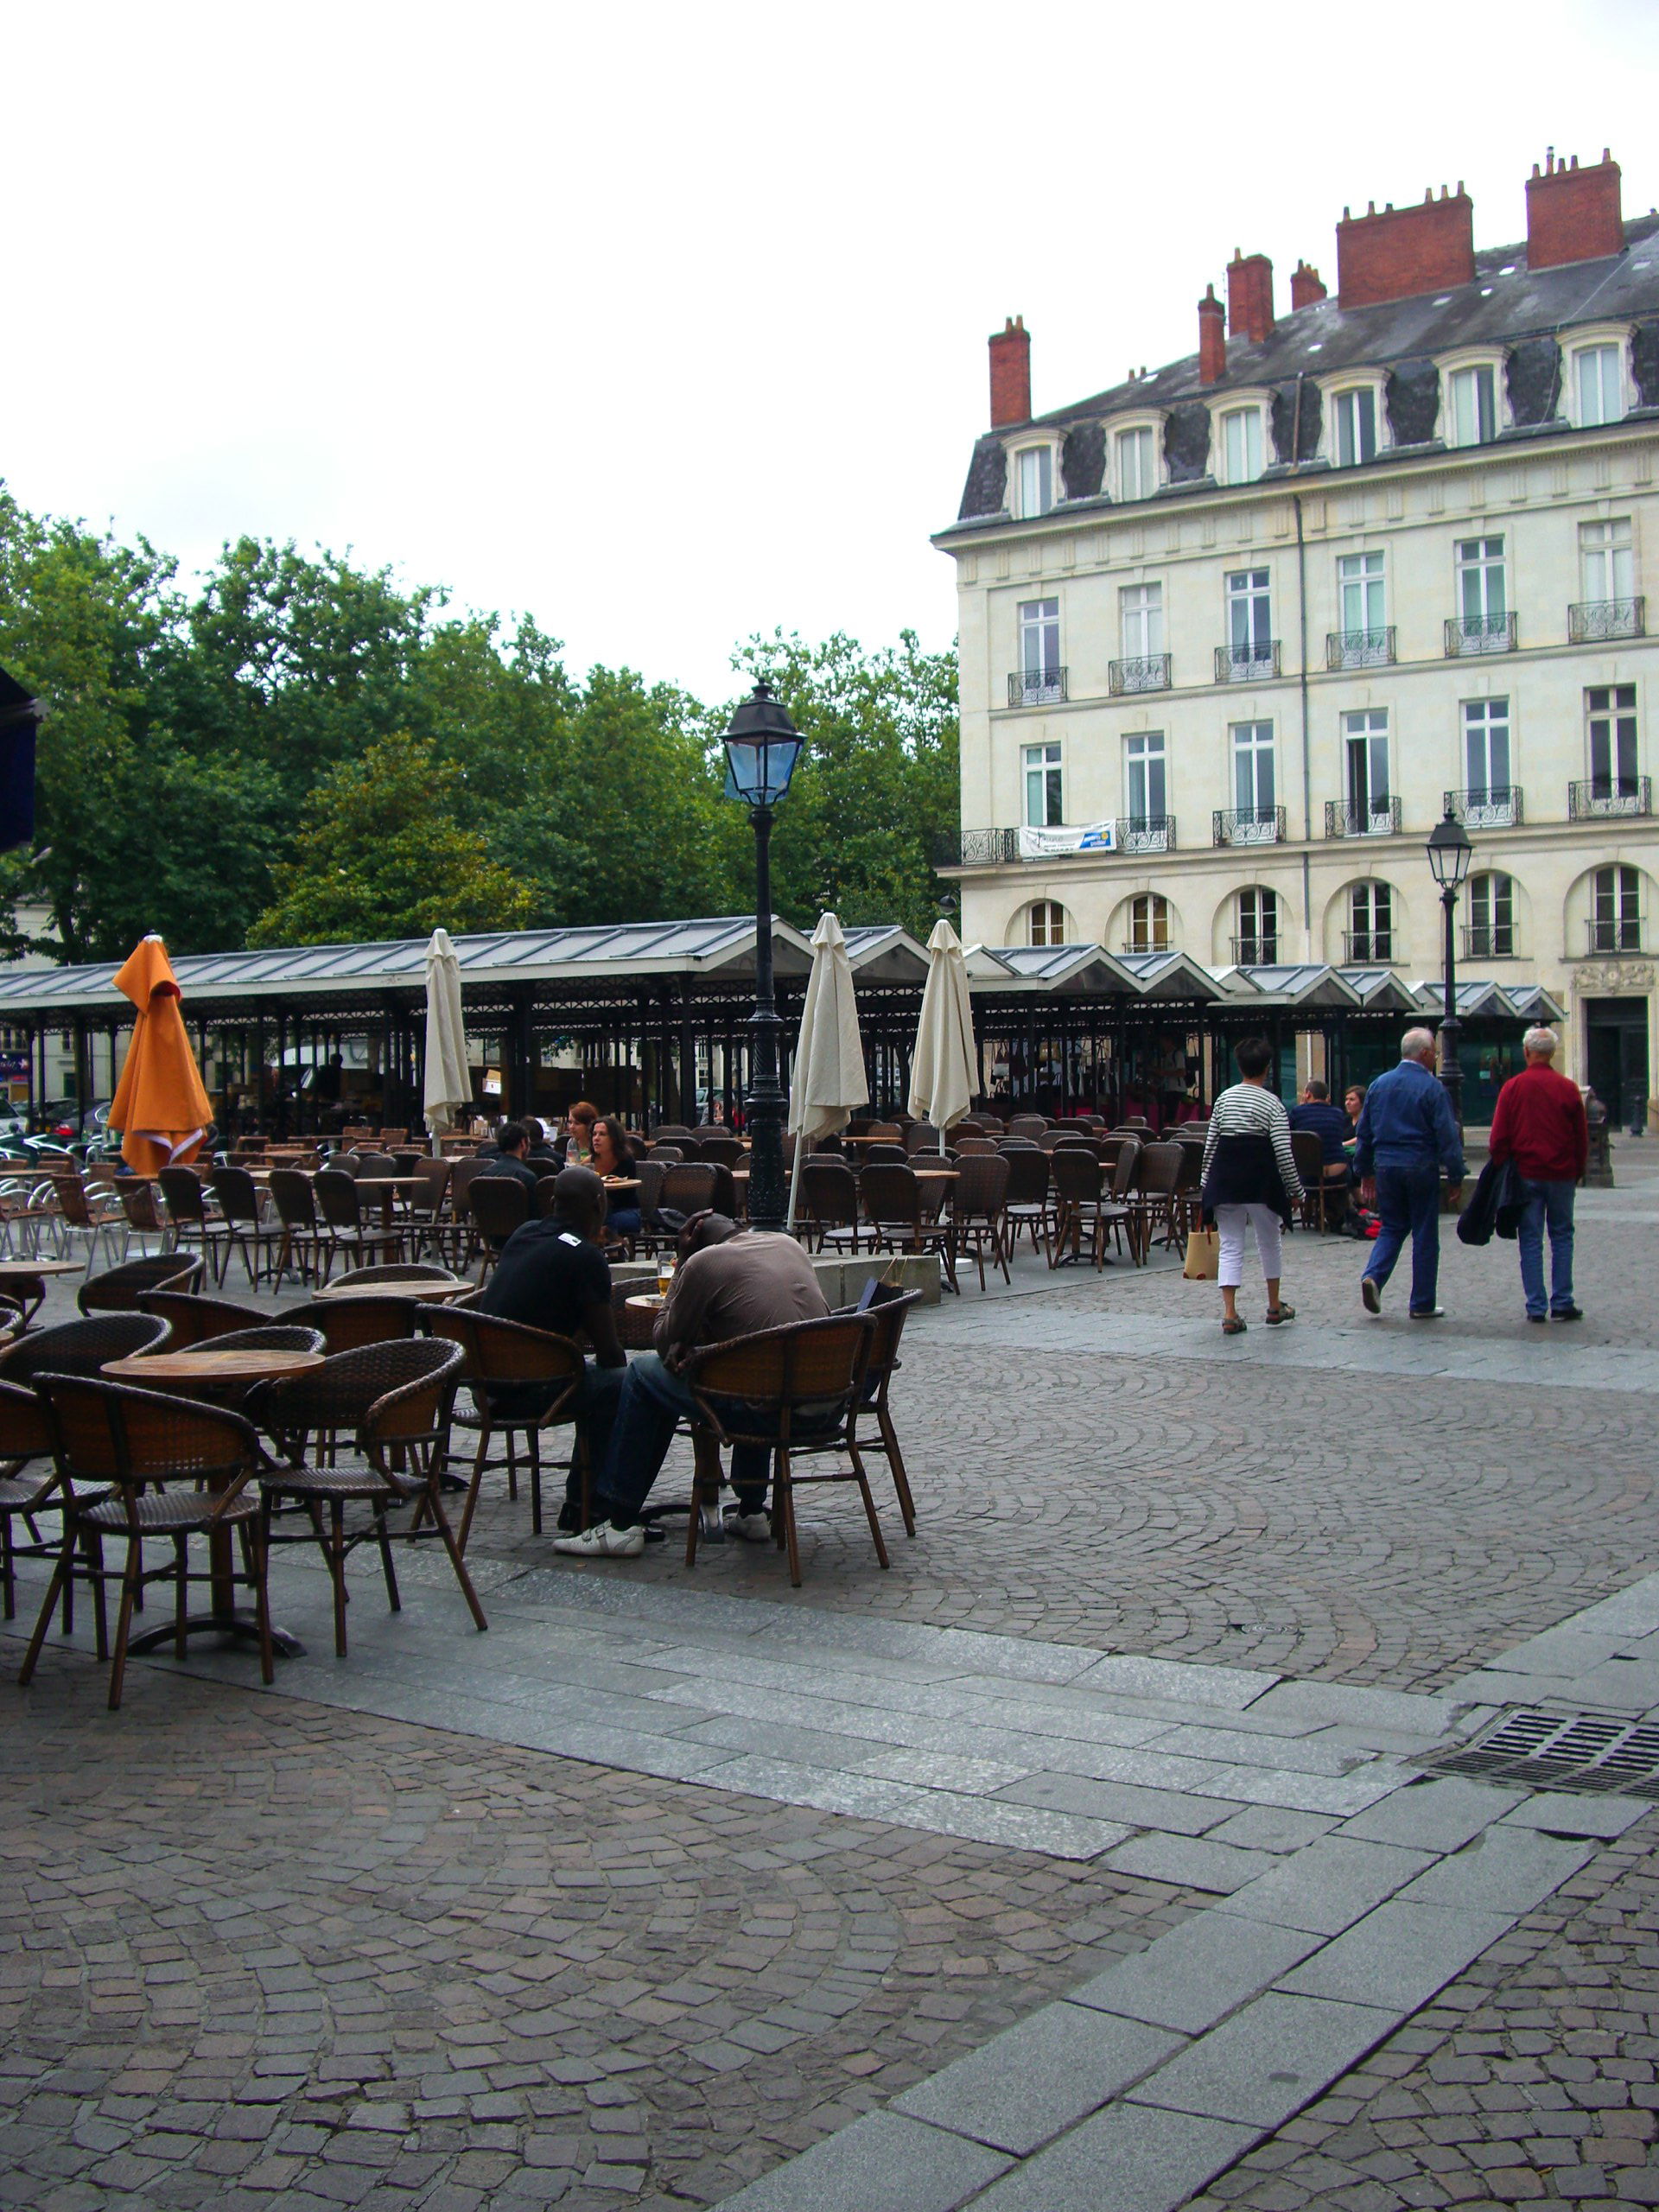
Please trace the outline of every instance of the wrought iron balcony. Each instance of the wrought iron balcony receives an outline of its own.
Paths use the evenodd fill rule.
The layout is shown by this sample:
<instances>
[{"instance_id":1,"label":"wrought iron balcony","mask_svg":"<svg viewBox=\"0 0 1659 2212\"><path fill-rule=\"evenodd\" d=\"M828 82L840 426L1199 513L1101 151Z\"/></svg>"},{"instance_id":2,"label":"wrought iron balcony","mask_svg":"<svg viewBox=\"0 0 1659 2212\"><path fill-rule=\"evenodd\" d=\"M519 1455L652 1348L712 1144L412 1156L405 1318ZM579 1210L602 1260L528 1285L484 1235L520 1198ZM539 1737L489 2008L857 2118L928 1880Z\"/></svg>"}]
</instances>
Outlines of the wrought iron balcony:
<instances>
[{"instance_id":1,"label":"wrought iron balcony","mask_svg":"<svg viewBox=\"0 0 1659 2212\"><path fill-rule=\"evenodd\" d=\"M1517 641L1517 617L1513 612L1507 613L1459 615L1445 620L1445 654L1448 658L1513 652Z\"/></svg>"},{"instance_id":2,"label":"wrought iron balcony","mask_svg":"<svg viewBox=\"0 0 1659 2212\"><path fill-rule=\"evenodd\" d=\"M1569 641L1576 643L1637 638L1645 636L1645 597L1638 597L1577 603L1569 606Z\"/></svg>"},{"instance_id":3,"label":"wrought iron balcony","mask_svg":"<svg viewBox=\"0 0 1659 2212\"><path fill-rule=\"evenodd\" d=\"M1007 677L1007 703L1010 708L1035 707L1064 702L1068 698L1067 671L1064 666L1013 672Z\"/></svg>"},{"instance_id":4,"label":"wrought iron balcony","mask_svg":"<svg viewBox=\"0 0 1659 2212\"><path fill-rule=\"evenodd\" d=\"M1109 690L1114 695L1164 690L1171 686L1171 655L1163 653L1109 661Z\"/></svg>"},{"instance_id":5,"label":"wrought iron balcony","mask_svg":"<svg viewBox=\"0 0 1659 2212\"><path fill-rule=\"evenodd\" d=\"M1279 943L1276 932L1258 932L1232 936L1230 942L1233 963L1239 966L1273 966L1279 964Z\"/></svg>"},{"instance_id":6,"label":"wrought iron balcony","mask_svg":"<svg viewBox=\"0 0 1659 2212\"><path fill-rule=\"evenodd\" d=\"M1569 819L1600 818L1651 815L1651 779L1643 776L1593 779L1568 784Z\"/></svg>"},{"instance_id":7,"label":"wrought iron balcony","mask_svg":"<svg viewBox=\"0 0 1659 2212\"><path fill-rule=\"evenodd\" d=\"M1217 646L1215 650L1215 681L1219 683L1258 681L1279 677L1281 671L1281 643L1277 639Z\"/></svg>"},{"instance_id":8,"label":"wrought iron balcony","mask_svg":"<svg viewBox=\"0 0 1659 2212\"><path fill-rule=\"evenodd\" d=\"M1394 964L1403 957L1395 951L1395 935L1391 928L1367 931L1347 931L1343 933L1344 964L1361 966Z\"/></svg>"},{"instance_id":9,"label":"wrought iron balcony","mask_svg":"<svg viewBox=\"0 0 1659 2212\"><path fill-rule=\"evenodd\" d=\"M1640 916L1624 916L1612 918L1591 918L1587 924L1588 950L1592 954L1623 953L1642 953L1644 950L1644 926Z\"/></svg>"},{"instance_id":10,"label":"wrought iron balcony","mask_svg":"<svg viewBox=\"0 0 1659 2212\"><path fill-rule=\"evenodd\" d=\"M1506 959L1516 957L1516 935L1513 924L1468 924L1462 928L1463 956L1465 959Z\"/></svg>"},{"instance_id":11,"label":"wrought iron balcony","mask_svg":"<svg viewBox=\"0 0 1659 2212\"><path fill-rule=\"evenodd\" d=\"M1213 814L1212 843L1216 846L1240 846L1271 844L1284 841L1287 810L1281 806L1230 810L1216 810Z\"/></svg>"},{"instance_id":12,"label":"wrought iron balcony","mask_svg":"<svg viewBox=\"0 0 1659 2212\"><path fill-rule=\"evenodd\" d=\"M1122 941L1120 949L1123 953L1135 955L1160 954L1168 952L1171 949L1166 932L1156 941L1137 941L1133 936Z\"/></svg>"},{"instance_id":13,"label":"wrought iron balcony","mask_svg":"<svg viewBox=\"0 0 1659 2212\"><path fill-rule=\"evenodd\" d=\"M1326 634L1326 666L1332 670L1359 669L1392 664L1395 659L1395 626L1383 627L1345 630Z\"/></svg>"},{"instance_id":14,"label":"wrought iron balcony","mask_svg":"<svg viewBox=\"0 0 1659 2212\"><path fill-rule=\"evenodd\" d=\"M935 867L953 868L995 867L1012 863L1019 860L1017 831L1007 829L967 830L939 839L933 855Z\"/></svg>"},{"instance_id":15,"label":"wrought iron balcony","mask_svg":"<svg viewBox=\"0 0 1659 2212\"><path fill-rule=\"evenodd\" d=\"M1325 810L1325 836L1329 838L1399 835L1402 824L1401 800L1396 797L1378 799L1362 808L1341 802L1326 801Z\"/></svg>"},{"instance_id":16,"label":"wrought iron balcony","mask_svg":"<svg viewBox=\"0 0 1659 2212\"><path fill-rule=\"evenodd\" d=\"M1514 827L1522 823L1523 816L1522 787L1493 785L1486 787L1443 792L1443 808L1471 830Z\"/></svg>"},{"instance_id":17,"label":"wrought iron balcony","mask_svg":"<svg viewBox=\"0 0 1659 2212\"><path fill-rule=\"evenodd\" d=\"M1171 850L1176 848L1176 820L1173 815L1121 817L1116 825L1118 835L1118 850L1127 853L1147 853Z\"/></svg>"}]
</instances>

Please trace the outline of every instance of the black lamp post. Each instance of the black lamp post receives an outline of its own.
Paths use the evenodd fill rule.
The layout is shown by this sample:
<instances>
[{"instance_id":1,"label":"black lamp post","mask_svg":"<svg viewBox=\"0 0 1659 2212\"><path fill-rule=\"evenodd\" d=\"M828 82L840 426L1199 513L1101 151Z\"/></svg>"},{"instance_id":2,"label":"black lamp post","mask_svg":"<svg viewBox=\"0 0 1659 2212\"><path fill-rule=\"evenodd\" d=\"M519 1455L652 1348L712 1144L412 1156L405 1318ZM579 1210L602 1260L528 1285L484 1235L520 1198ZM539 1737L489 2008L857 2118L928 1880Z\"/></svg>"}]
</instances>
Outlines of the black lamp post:
<instances>
[{"instance_id":1,"label":"black lamp post","mask_svg":"<svg viewBox=\"0 0 1659 2212\"><path fill-rule=\"evenodd\" d=\"M763 680L736 710L723 741L728 758L727 794L748 805L755 834L757 866L755 1009L751 1020L753 1059L746 1117L751 1142L748 1213L751 1228L781 1231L785 1224L785 1190L782 1145L785 1101L779 1077L779 1021L774 998L769 845L773 808L785 796L804 743L788 714Z\"/></svg>"},{"instance_id":2,"label":"black lamp post","mask_svg":"<svg viewBox=\"0 0 1659 2212\"><path fill-rule=\"evenodd\" d=\"M1473 849L1466 832L1449 806L1430 836L1427 851L1432 873L1440 887L1444 913L1444 1018L1439 1030L1440 1078L1446 1090L1454 1119L1462 1125L1461 1103L1460 1022L1456 1011L1454 918L1458 893L1469 869Z\"/></svg>"}]
</instances>

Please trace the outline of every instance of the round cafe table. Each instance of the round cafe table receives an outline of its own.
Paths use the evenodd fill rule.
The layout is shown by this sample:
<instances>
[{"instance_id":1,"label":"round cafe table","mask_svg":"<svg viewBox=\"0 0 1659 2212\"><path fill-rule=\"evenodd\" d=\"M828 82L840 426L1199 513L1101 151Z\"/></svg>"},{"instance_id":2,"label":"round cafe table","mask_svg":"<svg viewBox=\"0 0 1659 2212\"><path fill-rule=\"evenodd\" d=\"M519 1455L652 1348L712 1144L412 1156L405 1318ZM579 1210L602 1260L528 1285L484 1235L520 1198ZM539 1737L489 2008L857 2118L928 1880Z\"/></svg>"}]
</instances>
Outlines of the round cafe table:
<instances>
[{"instance_id":1,"label":"round cafe table","mask_svg":"<svg viewBox=\"0 0 1659 2212\"><path fill-rule=\"evenodd\" d=\"M256 1350L215 1351L210 1344L201 1349L134 1356L105 1363L100 1372L110 1381L188 1396L227 1382L241 1386L321 1366L325 1355L304 1351ZM208 1538L213 1598L208 1612L188 1617L183 1628L187 1636L209 1630L243 1643L258 1643L257 1624L252 1613L234 1605L232 1531L227 1528L213 1530ZM141 1655L171 1642L176 1631L171 1622L132 1638L129 1649ZM304 1649L297 1637L272 1624L272 1649L283 1656L300 1656Z\"/></svg>"},{"instance_id":2,"label":"round cafe table","mask_svg":"<svg viewBox=\"0 0 1659 2212\"><path fill-rule=\"evenodd\" d=\"M315 1290L312 1295L319 1302L346 1300L371 1299L413 1302L446 1302L471 1294L478 1287L467 1279L457 1278L451 1280L416 1280L392 1279L364 1282L336 1282Z\"/></svg>"}]
</instances>

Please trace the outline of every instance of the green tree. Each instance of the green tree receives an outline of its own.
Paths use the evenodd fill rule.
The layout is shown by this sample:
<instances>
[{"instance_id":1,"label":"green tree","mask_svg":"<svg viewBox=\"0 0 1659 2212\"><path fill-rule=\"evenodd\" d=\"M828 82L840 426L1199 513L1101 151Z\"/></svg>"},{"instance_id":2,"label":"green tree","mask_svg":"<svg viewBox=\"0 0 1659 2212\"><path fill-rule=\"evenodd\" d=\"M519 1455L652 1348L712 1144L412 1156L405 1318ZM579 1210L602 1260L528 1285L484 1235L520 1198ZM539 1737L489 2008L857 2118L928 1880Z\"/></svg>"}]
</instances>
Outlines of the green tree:
<instances>
[{"instance_id":1,"label":"green tree","mask_svg":"<svg viewBox=\"0 0 1659 2212\"><path fill-rule=\"evenodd\" d=\"M529 917L531 890L492 857L481 836L459 822L455 811L463 794L460 772L440 759L433 741L397 732L326 775L305 808L293 860L276 866L275 899L247 932L251 946L321 944L423 936L440 924L453 931L519 928Z\"/></svg>"}]
</instances>

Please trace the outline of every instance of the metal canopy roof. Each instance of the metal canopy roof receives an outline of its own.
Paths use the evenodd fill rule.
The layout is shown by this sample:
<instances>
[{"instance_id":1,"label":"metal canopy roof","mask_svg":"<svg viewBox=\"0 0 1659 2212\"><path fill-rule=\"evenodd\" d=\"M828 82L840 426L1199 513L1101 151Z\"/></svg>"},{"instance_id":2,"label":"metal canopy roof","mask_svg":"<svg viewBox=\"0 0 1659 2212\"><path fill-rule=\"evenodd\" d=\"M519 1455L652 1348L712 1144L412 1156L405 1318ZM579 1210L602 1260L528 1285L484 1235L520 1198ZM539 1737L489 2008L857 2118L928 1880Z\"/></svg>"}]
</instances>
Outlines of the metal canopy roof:
<instances>
[{"instance_id":1,"label":"metal canopy roof","mask_svg":"<svg viewBox=\"0 0 1659 2212\"><path fill-rule=\"evenodd\" d=\"M1357 994L1367 1011L1412 1013L1421 1010L1414 994L1390 969L1347 967L1336 970Z\"/></svg>"},{"instance_id":2,"label":"metal canopy roof","mask_svg":"<svg viewBox=\"0 0 1659 2212\"><path fill-rule=\"evenodd\" d=\"M1347 1008L1362 1004L1358 994L1337 969L1323 964L1252 964L1232 971L1247 978L1269 1003L1300 1008Z\"/></svg>"}]
</instances>

